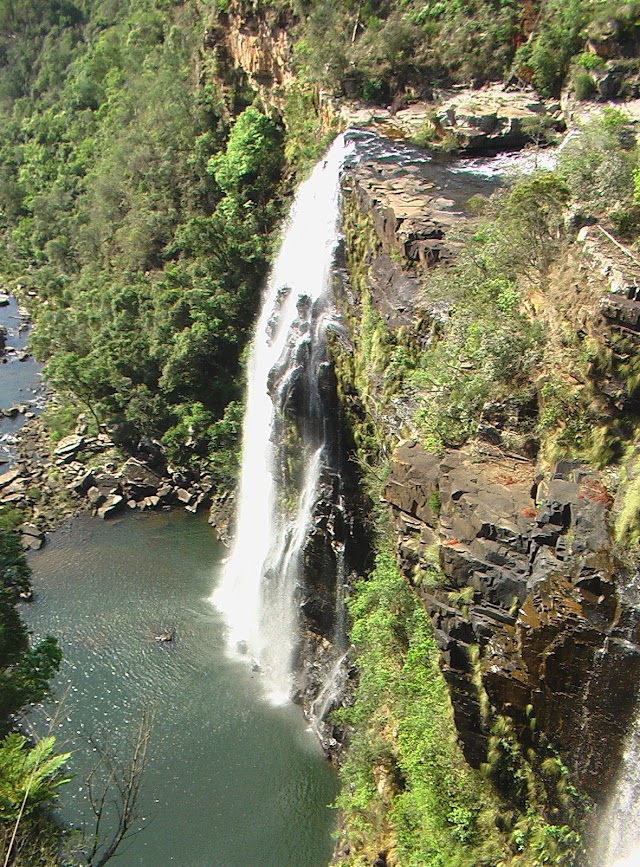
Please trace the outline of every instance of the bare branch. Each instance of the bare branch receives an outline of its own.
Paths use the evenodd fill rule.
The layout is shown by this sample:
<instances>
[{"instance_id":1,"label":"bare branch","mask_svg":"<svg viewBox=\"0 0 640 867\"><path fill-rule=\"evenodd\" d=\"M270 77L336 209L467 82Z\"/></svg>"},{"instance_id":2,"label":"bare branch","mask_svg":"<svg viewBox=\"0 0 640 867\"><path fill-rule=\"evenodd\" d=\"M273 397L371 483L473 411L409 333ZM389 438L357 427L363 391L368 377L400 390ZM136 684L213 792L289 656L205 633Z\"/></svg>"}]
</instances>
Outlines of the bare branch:
<instances>
[{"instance_id":1,"label":"bare branch","mask_svg":"<svg viewBox=\"0 0 640 867\"><path fill-rule=\"evenodd\" d=\"M145 707L133 744L130 757L126 762L119 761L110 745L95 738L88 739L98 756L97 762L87 778L88 799L94 818L93 832L88 839L84 858L88 867L102 867L115 856L124 841L138 833L142 829L137 825L141 817L138 809L143 777L147 761L149 745L155 712ZM115 828L107 838L103 838L103 828L106 820L115 821ZM109 811L110 803L113 808Z\"/></svg>"}]
</instances>

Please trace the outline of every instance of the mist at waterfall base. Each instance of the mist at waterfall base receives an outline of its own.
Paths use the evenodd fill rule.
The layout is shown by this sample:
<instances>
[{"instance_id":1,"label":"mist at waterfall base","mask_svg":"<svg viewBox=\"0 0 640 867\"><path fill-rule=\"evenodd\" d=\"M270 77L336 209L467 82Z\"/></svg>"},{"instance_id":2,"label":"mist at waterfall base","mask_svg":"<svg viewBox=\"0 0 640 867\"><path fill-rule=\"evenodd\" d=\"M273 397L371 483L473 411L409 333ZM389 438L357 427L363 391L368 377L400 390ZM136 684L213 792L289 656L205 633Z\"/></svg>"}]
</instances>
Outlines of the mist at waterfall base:
<instances>
[{"instance_id":1,"label":"mist at waterfall base","mask_svg":"<svg viewBox=\"0 0 640 867\"><path fill-rule=\"evenodd\" d=\"M66 821L92 829L85 779L96 763L89 738L96 737L125 761L144 707L155 710L148 765L142 780L140 812L143 831L127 841L114 863L124 867L302 867L326 867L332 852L333 811L328 808L337 794L337 781L314 736L306 730L298 708L289 704L277 708L264 701L259 674L227 657L222 617L209 603L212 569L217 575L222 551L204 517L175 513L138 513L108 522L82 515L52 534L45 548L30 557L36 603L20 607L35 642L50 633L58 637L63 654L62 668L54 686L58 705L50 708L58 750L72 752L70 767L75 778L60 790L60 811ZM48 722L39 715L30 714L31 723L41 734L48 730ZM174 640L162 645L154 636L174 630Z\"/></svg>"},{"instance_id":2,"label":"mist at waterfall base","mask_svg":"<svg viewBox=\"0 0 640 867\"><path fill-rule=\"evenodd\" d=\"M354 148L340 135L297 192L284 231L281 244L266 290L249 357L240 482L238 487L235 539L219 585L211 599L227 620L230 652L243 656L261 671L268 698L278 704L291 698L293 657L298 635L299 584L303 549L316 503L318 485L325 455L325 443L318 386L320 367L326 363L326 332L332 317L330 289L333 260L339 237L340 172ZM299 470L294 480L286 468L291 459L290 428L286 428L286 417L292 402L299 401L301 393L306 404L294 447Z\"/></svg>"}]
</instances>

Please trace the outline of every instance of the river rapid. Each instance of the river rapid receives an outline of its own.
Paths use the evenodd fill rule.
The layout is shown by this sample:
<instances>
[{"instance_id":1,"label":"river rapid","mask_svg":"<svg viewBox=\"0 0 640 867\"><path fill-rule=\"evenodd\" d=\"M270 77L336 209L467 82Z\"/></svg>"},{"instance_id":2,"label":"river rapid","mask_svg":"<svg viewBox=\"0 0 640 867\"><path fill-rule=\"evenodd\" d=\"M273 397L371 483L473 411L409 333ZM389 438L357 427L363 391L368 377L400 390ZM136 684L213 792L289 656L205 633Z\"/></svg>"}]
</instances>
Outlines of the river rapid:
<instances>
[{"instance_id":1,"label":"river rapid","mask_svg":"<svg viewBox=\"0 0 640 867\"><path fill-rule=\"evenodd\" d=\"M47 709L60 749L71 750L74 780L62 790L60 804L63 818L78 825L88 819L85 780L95 761L88 738L95 736L125 754L146 706L155 710L149 764L144 776L141 809L143 831L127 841L117 862L120 867L177 865L185 867L319 867L331 859L334 813L328 806L337 794L337 779L294 705L273 706L264 701L259 673L226 655L223 620L208 600L223 554L204 519L178 512L134 515L106 523L83 515L52 534L48 546L31 557L35 602L21 610L35 641L50 633L58 637L65 658L54 689L59 700ZM36 716L32 724L41 732L47 729L47 720ZM162 632L174 633L174 641L163 643L155 639Z\"/></svg>"}]
</instances>

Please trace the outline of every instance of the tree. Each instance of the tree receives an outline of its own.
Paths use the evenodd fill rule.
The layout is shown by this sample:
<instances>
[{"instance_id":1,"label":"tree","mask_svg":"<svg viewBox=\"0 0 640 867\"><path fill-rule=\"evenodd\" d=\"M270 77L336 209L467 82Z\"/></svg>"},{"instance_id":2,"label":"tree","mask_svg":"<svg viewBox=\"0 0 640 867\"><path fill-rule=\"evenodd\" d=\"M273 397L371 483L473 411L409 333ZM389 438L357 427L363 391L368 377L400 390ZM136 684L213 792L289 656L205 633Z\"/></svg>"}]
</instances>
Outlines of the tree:
<instances>
[{"instance_id":1,"label":"tree","mask_svg":"<svg viewBox=\"0 0 640 867\"><path fill-rule=\"evenodd\" d=\"M279 180L283 164L282 135L276 124L253 107L248 107L238 118L231 131L225 152L211 158L207 168L226 195L240 202L254 201L265 205L273 196L274 186Z\"/></svg>"},{"instance_id":2,"label":"tree","mask_svg":"<svg viewBox=\"0 0 640 867\"><path fill-rule=\"evenodd\" d=\"M61 652L54 638L48 637L33 648L29 647L27 632L16 609L17 594L28 587L30 572L18 535L7 529L0 529L0 732L6 732L10 726L10 716L18 712L24 705L40 701L48 694L50 679L58 668L61 660Z\"/></svg>"},{"instance_id":3,"label":"tree","mask_svg":"<svg viewBox=\"0 0 640 867\"><path fill-rule=\"evenodd\" d=\"M82 856L88 867L102 867L116 855L122 843L140 830L139 799L143 775L145 770L154 714L148 707L144 712L133 743L129 761L118 760L106 743L92 737L91 743L98 756L98 761L87 780L88 796L95 822L93 831L86 839L85 849ZM115 820L115 828L104 837L103 829L105 825Z\"/></svg>"}]
</instances>

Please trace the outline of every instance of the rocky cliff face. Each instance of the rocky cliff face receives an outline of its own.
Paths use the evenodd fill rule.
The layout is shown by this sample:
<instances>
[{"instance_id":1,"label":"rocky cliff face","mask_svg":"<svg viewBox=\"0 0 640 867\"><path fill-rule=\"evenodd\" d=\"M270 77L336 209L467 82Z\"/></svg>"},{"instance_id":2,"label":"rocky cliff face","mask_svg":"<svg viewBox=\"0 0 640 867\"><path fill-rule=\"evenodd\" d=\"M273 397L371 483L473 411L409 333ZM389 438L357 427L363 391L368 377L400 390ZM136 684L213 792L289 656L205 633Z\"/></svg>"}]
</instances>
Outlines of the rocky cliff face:
<instances>
[{"instance_id":1,"label":"rocky cliff face","mask_svg":"<svg viewBox=\"0 0 640 867\"><path fill-rule=\"evenodd\" d=\"M571 764L581 787L595 797L609 781L620 759L623 740L635 710L640 672L640 626L637 609L624 593L629 577L612 554L607 521L611 500L598 473L579 463L559 462L545 478L536 473L535 463L482 443L466 450L453 450L440 457L427 454L417 443L406 443L396 451L384 497L392 506L402 569L431 615L442 656L442 668L451 691L456 721L467 759L475 766L486 760L486 722L481 709L481 689L485 690L493 708L512 717L521 739L528 740L530 715ZM436 545L442 578L428 581L429 549ZM480 688L469 648L474 644L480 648Z\"/></svg>"},{"instance_id":2,"label":"rocky cliff face","mask_svg":"<svg viewBox=\"0 0 640 867\"><path fill-rule=\"evenodd\" d=\"M489 733L486 703L512 718L522 744L532 743L531 722L555 744L572 768L581 787L597 798L612 777L637 700L640 663L638 613L627 587L630 577L612 552L611 500L602 476L589 465L561 462L545 469L536 464L537 444L533 438L519 435L517 454L507 448L505 433L528 428L526 415L536 409L506 404L486 407L474 446L436 457L412 442L397 448L383 497L392 509L400 566L432 618L453 703L457 728L467 759L475 767L486 760ZM464 216L464 201L477 190L428 180L398 146L395 160L365 160L345 182L347 235L361 274L344 296L345 316L353 325L348 355L358 345L364 303L408 344L429 340L429 325L440 312L424 308L421 299L422 275L456 255L455 226ZM366 561L366 535L344 504L357 502L354 466L344 459L350 450L334 385L326 385L327 415L341 420L332 435L337 450L322 482L322 491L305 556L305 588L301 605L307 627L301 658L300 700L309 715L317 709L340 647L340 588L352 568L361 571ZM340 108L341 125L365 124L394 137L417 136L426 129L466 150L486 152L522 145L535 125L563 127L559 106L539 101L527 93L507 94L500 88L486 88L480 92L452 94L438 106L414 106L398 110ZM281 109L283 94L292 82L290 20L273 10L244 18L232 5L207 35L207 47L215 47L224 63L239 70L268 105ZM610 328L638 332L635 283L624 266L612 266L602 248L608 242L597 229L586 229L580 238L582 262L605 273L614 290L604 295L598 312L600 336ZM373 410L347 377L340 382L342 404L364 424L401 427L402 406ZM329 726L322 733L328 747L335 733ZM610 380L602 391L621 392Z\"/></svg>"},{"instance_id":3,"label":"rocky cliff face","mask_svg":"<svg viewBox=\"0 0 640 867\"><path fill-rule=\"evenodd\" d=\"M294 23L290 12L283 10L278 11L270 7L258 10L247 16L234 4L230 4L228 12L219 13L217 20L208 29L205 39L205 50L216 50L220 69L229 71L234 70L244 74L253 91L259 94L264 104L281 109L284 91L294 82L294 76L291 70L292 47L291 30Z\"/></svg>"},{"instance_id":4,"label":"rocky cliff face","mask_svg":"<svg viewBox=\"0 0 640 867\"><path fill-rule=\"evenodd\" d=\"M526 434L537 407L506 402L486 406L473 444L438 455L430 454L417 442L400 443L394 453L383 499L391 506L399 560L404 574L431 616L441 653L441 666L450 690L458 732L467 760L476 767L487 760L490 712L510 716L521 744L533 747L541 734L554 744L571 769L580 788L598 800L612 781L637 704L640 673L640 615L632 588L632 576L616 557L612 531L614 502L605 477L592 466L576 461L560 461L549 467L537 462L538 442ZM403 178L364 163L347 182L347 222L363 218L372 229L368 242L358 253L362 272L359 277L377 313L390 329L415 329L431 315L420 300L421 275L456 253L449 236L461 212L437 189L403 171ZM603 283L602 301L594 305L589 331L605 343L615 329L636 330L612 308L624 301L636 308L635 294L607 292ZM594 258L605 255L590 244L588 232L577 242L579 260L592 272ZM617 390L605 377L599 384L603 396Z\"/></svg>"}]
</instances>

